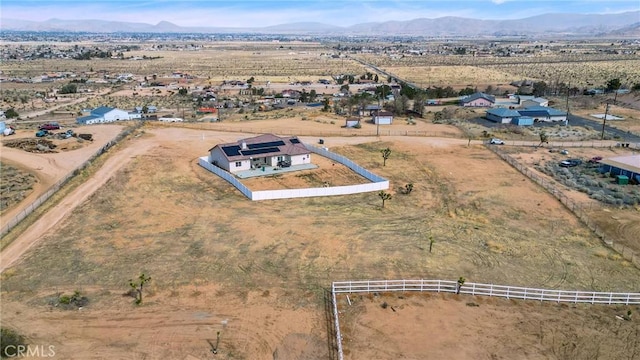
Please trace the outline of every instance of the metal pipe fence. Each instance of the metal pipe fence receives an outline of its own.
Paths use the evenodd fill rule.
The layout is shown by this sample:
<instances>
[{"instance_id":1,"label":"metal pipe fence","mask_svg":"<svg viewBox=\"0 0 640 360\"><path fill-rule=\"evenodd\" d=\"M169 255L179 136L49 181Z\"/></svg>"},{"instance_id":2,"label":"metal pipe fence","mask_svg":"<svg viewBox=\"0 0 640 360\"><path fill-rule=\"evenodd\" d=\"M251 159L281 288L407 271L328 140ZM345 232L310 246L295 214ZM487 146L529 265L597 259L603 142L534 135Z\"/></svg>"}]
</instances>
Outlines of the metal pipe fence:
<instances>
[{"instance_id":1,"label":"metal pipe fence","mask_svg":"<svg viewBox=\"0 0 640 360\"><path fill-rule=\"evenodd\" d=\"M466 282L461 285L456 281L444 280L377 280L332 282L332 293L333 309L338 359L344 360L344 353L340 328L337 294L362 294L392 292L434 292L457 293L465 295L499 297L509 299L516 299L542 301L549 301L559 303L577 303L617 305L631 305L640 304L640 293L602 292L544 289Z\"/></svg>"}]
</instances>

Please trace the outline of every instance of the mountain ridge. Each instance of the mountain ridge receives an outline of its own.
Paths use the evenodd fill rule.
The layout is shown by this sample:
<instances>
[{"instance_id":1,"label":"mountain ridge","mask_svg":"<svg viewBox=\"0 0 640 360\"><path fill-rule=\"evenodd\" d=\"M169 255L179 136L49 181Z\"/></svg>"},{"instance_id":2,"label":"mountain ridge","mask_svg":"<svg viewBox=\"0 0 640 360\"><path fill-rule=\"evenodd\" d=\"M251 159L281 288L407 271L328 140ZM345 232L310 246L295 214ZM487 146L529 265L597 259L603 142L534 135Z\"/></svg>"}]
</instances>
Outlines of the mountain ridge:
<instances>
[{"instance_id":1,"label":"mountain ridge","mask_svg":"<svg viewBox=\"0 0 640 360\"><path fill-rule=\"evenodd\" d=\"M518 19L490 20L449 16L437 18L421 18L380 22L368 22L345 26L338 26L315 22L297 22L261 27L242 28L226 27L190 27L177 25L169 21L161 20L156 25L140 22L129 22L89 19L76 19L72 20L52 19L44 21L36 21L13 19L0 19L0 31L29 31L52 32L56 31L110 33L134 32L157 33L238 33L283 34L345 35L392 36L398 35L421 36L490 36L519 35L541 35L559 33L566 35L601 36L608 33L622 37L626 28L635 34L633 25L640 22L640 10L617 14L585 14L551 13Z\"/></svg>"}]
</instances>

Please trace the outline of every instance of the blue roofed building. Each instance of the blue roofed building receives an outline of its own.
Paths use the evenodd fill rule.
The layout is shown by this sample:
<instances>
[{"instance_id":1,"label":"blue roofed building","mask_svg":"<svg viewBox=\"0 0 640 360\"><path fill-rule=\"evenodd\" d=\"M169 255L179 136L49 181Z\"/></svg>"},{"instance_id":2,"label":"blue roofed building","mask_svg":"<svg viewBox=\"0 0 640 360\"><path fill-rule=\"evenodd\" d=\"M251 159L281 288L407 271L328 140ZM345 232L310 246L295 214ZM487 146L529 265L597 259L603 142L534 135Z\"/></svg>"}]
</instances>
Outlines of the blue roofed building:
<instances>
[{"instance_id":1,"label":"blue roofed building","mask_svg":"<svg viewBox=\"0 0 640 360\"><path fill-rule=\"evenodd\" d=\"M83 116L76 118L77 123L80 124L87 125L99 123L108 123L116 121L122 121L136 119L141 119L141 114L134 112L128 112L124 110L119 109L105 106L101 106L90 111L90 115Z\"/></svg>"},{"instance_id":2,"label":"blue roofed building","mask_svg":"<svg viewBox=\"0 0 640 360\"><path fill-rule=\"evenodd\" d=\"M567 113L550 107L540 106L532 106L517 110L521 116L525 116L533 118L535 122L544 121L548 122L563 121L567 121Z\"/></svg>"},{"instance_id":3,"label":"blue roofed building","mask_svg":"<svg viewBox=\"0 0 640 360\"><path fill-rule=\"evenodd\" d=\"M486 111L486 119L499 123L510 123L516 118L520 116L519 112L515 110L504 108L493 108L495 109L490 109Z\"/></svg>"},{"instance_id":4,"label":"blue roofed building","mask_svg":"<svg viewBox=\"0 0 640 360\"><path fill-rule=\"evenodd\" d=\"M611 176L625 176L634 183L640 183L640 155L626 155L613 157L600 160L600 173L610 173Z\"/></svg>"},{"instance_id":5,"label":"blue roofed building","mask_svg":"<svg viewBox=\"0 0 640 360\"><path fill-rule=\"evenodd\" d=\"M496 108L487 110L485 116L488 120L504 124L510 123L520 126L526 126L533 125L534 122L547 121L567 121L567 113L553 108L540 106L527 107L529 108L519 109Z\"/></svg>"}]
</instances>

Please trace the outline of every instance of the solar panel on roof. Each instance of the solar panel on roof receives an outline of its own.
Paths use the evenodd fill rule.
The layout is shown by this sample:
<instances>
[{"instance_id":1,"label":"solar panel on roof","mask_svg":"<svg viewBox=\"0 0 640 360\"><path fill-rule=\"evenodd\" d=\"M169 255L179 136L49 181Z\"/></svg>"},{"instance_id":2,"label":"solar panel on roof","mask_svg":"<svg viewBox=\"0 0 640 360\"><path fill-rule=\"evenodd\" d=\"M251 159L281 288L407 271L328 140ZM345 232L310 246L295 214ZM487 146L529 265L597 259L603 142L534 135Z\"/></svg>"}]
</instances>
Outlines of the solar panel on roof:
<instances>
[{"instance_id":1,"label":"solar panel on roof","mask_svg":"<svg viewBox=\"0 0 640 360\"><path fill-rule=\"evenodd\" d=\"M280 141L276 141L268 142L251 144L247 144L248 149L254 149L270 147L284 146L285 144L283 141L279 140Z\"/></svg>"},{"instance_id":2,"label":"solar panel on roof","mask_svg":"<svg viewBox=\"0 0 640 360\"><path fill-rule=\"evenodd\" d=\"M300 143L299 139L295 138L290 139L290 142L293 144L298 144Z\"/></svg>"},{"instance_id":3,"label":"solar panel on roof","mask_svg":"<svg viewBox=\"0 0 640 360\"><path fill-rule=\"evenodd\" d=\"M256 149L244 150L241 151L242 155L246 156L250 155L267 154L265 153L280 152L279 148L275 147L269 147L267 148L260 148Z\"/></svg>"},{"instance_id":4,"label":"solar panel on roof","mask_svg":"<svg viewBox=\"0 0 640 360\"><path fill-rule=\"evenodd\" d=\"M240 150L240 146L234 145L230 146L228 146L222 147L223 152L228 156L237 156L241 155Z\"/></svg>"}]
</instances>

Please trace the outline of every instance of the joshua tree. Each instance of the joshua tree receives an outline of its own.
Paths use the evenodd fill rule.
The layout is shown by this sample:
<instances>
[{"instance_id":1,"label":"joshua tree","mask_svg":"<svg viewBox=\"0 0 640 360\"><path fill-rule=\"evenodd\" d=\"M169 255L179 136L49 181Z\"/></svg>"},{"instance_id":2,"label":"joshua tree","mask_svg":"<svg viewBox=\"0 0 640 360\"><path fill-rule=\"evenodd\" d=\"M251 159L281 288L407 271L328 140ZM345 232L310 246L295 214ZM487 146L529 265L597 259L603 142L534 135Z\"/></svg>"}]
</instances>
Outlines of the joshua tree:
<instances>
[{"instance_id":1,"label":"joshua tree","mask_svg":"<svg viewBox=\"0 0 640 360\"><path fill-rule=\"evenodd\" d=\"M135 299L136 297L135 303L138 305L142 303L142 296L143 286L152 279L150 278L152 277L146 276L143 272L137 279L136 281L135 281L131 279L129 280L129 284L136 294Z\"/></svg>"},{"instance_id":2,"label":"joshua tree","mask_svg":"<svg viewBox=\"0 0 640 360\"><path fill-rule=\"evenodd\" d=\"M381 151L383 159L383 166L386 166L386 162L389 157L391 153L391 152L390 148L386 148L382 150Z\"/></svg>"},{"instance_id":3,"label":"joshua tree","mask_svg":"<svg viewBox=\"0 0 640 360\"><path fill-rule=\"evenodd\" d=\"M414 185L413 183L409 183L405 185L404 192L406 194L410 194L412 191L414 187Z\"/></svg>"},{"instance_id":4,"label":"joshua tree","mask_svg":"<svg viewBox=\"0 0 640 360\"><path fill-rule=\"evenodd\" d=\"M456 294L459 294L462 286L463 286L465 282L465 278L464 277L460 277L457 281Z\"/></svg>"},{"instance_id":5,"label":"joshua tree","mask_svg":"<svg viewBox=\"0 0 640 360\"><path fill-rule=\"evenodd\" d=\"M547 143L548 145L548 136L545 131L541 131L539 135L540 137L540 145L538 146L542 146L543 143Z\"/></svg>"},{"instance_id":6,"label":"joshua tree","mask_svg":"<svg viewBox=\"0 0 640 360\"><path fill-rule=\"evenodd\" d=\"M378 194L379 196L382 200L382 205L383 209L385 206L385 202L386 200L390 200L392 197L392 195L391 194L384 191L380 191Z\"/></svg>"},{"instance_id":7,"label":"joshua tree","mask_svg":"<svg viewBox=\"0 0 640 360\"><path fill-rule=\"evenodd\" d=\"M429 238L429 250L430 254L432 252L432 248L435 241L433 238L434 237L430 235Z\"/></svg>"}]
</instances>

